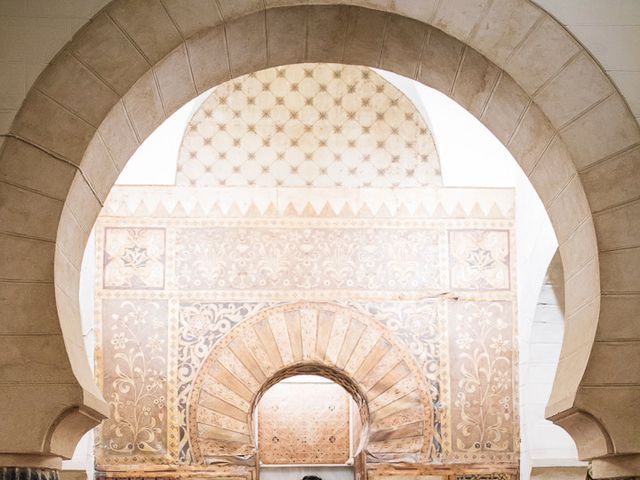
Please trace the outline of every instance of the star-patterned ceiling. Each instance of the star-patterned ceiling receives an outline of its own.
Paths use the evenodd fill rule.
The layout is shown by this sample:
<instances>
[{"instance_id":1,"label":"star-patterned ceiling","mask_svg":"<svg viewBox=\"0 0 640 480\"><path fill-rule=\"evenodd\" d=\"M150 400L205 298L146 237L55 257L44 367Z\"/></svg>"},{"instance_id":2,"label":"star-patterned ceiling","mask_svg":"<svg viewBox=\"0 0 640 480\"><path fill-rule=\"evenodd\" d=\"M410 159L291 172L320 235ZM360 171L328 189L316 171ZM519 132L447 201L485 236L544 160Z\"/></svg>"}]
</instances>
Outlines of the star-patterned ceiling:
<instances>
[{"instance_id":1,"label":"star-patterned ceiling","mask_svg":"<svg viewBox=\"0 0 640 480\"><path fill-rule=\"evenodd\" d=\"M420 187L442 185L438 154L431 134L420 112L402 92L371 69L364 67L327 64L301 64L269 69L232 80L216 88L193 115L183 138L177 168L176 183L183 186L342 187Z\"/></svg>"}]
</instances>

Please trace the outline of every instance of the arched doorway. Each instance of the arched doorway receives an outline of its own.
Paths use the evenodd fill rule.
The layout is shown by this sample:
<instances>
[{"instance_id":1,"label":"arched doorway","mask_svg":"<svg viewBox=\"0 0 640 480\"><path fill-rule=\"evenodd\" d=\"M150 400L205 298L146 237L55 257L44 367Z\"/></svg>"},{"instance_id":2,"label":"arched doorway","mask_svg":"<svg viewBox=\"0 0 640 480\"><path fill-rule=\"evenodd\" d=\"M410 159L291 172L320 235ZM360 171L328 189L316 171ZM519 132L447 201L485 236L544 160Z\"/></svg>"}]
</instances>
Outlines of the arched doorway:
<instances>
[{"instance_id":1,"label":"arched doorway","mask_svg":"<svg viewBox=\"0 0 640 480\"><path fill-rule=\"evenodd\" d=\"M367 453L376 458L390 460L397 458L405 460L428 457L433 428L432 407L428 388L412 357L392 339L376 321L352 309L329 303L295 303L266 309L235 327L214 346L196 375L189 400L189 442L196 462L204 463L231 462L235 459L252 459L256 452L252 435L251 414L263 392L281 380L296 374L321 375L342 386L353 397L368 428ZM213 418L228 417L223 403L211 401L209 393L215 391L225 398L240 397L245 401L235 404L245 419L234 427L227 425L225 431L209 427ZM359 336L346 336L349 329L367 330L367 340L358 343ZM232 354L240 360L242 365L229 363ZM343 336L329 334L334 330L344 332ZM282 329L288 333L284 336L273 333ZM407 427L400 431L396 428L400 423ZM379 347L371 350L370 343ZM233 432L234 437L231 443L229 437Z\"/></svg>"}]
</instances>

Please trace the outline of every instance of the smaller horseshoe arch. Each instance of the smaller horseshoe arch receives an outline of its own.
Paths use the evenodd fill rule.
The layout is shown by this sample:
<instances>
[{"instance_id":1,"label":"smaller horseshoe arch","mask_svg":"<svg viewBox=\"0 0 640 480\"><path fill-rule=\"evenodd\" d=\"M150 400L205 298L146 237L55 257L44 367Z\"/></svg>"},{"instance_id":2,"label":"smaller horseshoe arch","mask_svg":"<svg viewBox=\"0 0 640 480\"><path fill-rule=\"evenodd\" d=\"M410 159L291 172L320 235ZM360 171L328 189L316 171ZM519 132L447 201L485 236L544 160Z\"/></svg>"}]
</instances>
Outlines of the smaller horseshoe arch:
<instances>
[{"instance_id":1,"label":"smaller horseshoe arch","mask_svg":"<svg viewBox=\"0 0 640 480\"><path fill-rule=\"evenodd\" d=\"M367 453L370 457L387 460L420 461L429 450L433 431L432 405L424 379L412 356L397 344L377 321L351 308L331 303L296 303L267 308L237 325L215 344L197 373L189 400L188 419L189 439L195 462L203 464L218 463L253 463L256 451L251 425L253 410L263 393L280 380L296 374L315 374L327 377L345 388L355 400L368 427Z\"/></svg>"},{"instance_id":2,"label":"smaller horseshoe arch","mask_svg":"<svg viewBox=\"0 0 640 480\"><path fill-rule=\"evenodd\" d=\"M371 418L366 397L359 387L349 376L335 368L318 362L303 362L283 369L275 374L262 386L260 391L255 397L251 406L250 417L253 426L257 420L257 409L261 399L266 392L272 387L284 380L288 378L300 375L310 375L322 377L338 385L344 389L355 402L355 408L357 408L362 427L359 435L357 439L354 438L354 456L365 450L369 439L370 418ZM257 438L253 438L253 445L258 448Z\"/></svg>"}]
</instances>

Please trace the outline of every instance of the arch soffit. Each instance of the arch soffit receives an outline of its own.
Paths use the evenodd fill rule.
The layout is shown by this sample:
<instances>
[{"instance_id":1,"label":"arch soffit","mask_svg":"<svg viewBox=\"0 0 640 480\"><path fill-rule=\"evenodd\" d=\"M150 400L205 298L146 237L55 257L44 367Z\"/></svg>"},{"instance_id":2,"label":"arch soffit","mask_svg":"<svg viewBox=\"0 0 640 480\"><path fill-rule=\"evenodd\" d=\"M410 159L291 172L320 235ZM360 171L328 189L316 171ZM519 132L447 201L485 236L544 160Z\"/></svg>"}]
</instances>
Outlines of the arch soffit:
<instances>
[{"instance_id":1,"label":"arch soffit","mask_svg":"<svg viewBox=\"0 0 640 480\"><path fill-rule=\"evenodd\" d=\"M432 404L428 388L419 367L407 349L400 346L377 321L355 310L338 304L307 302L266 308L237 325L215 344L196 374L189 400L188 417L189 438L194 456L200 463L207 459L241 456L245 458L254 454L252 419L253 409L264 391L286 377L298 374L321 374L343 386L352 396L360 408L362 418L368 421L368 452L379 458L427 459L433 427Z\"/></svg>"},{"instance_id":2,"label":"arch soffit","mask_svg":"<svg viewBox=\"0 0 640 480\"><path fill-rule=\"evenodd\" d=\"M444 92L480 119L512 152L543 200L558 236L566 277L566 336L548 415L556 415L571 407L588 364L598 324L601 282L604 293L637 292L634 273L640 254L637 235L625 227L625 219L638 217L639 172L633 166L639 155L640 132L624 101L594 60L554 19L526 0L506 0L476 4L476 10L462 9L464 0L414 2L398 0L391 2L352 1L353 6L332 5L266 9L261 2L223 0L197 8L166 2L141 2L113 1L76 35L32 87L3 145L2 158L5 198L11 215L5 223L4 250L12 259L26 253L24 261L5 262L8 290L17 298L33 295L38 288L48 293L48 305L18 306L17 329L30 321L29 309L47 309L52 323L57 316L50 311L55 303L60 321L53 334L59 336L61 327L71 370L66 374L80 383L86 396L96 397L80 339L77 288L83 248L99 209L115 179L139 144L171 113L199 93L230 78L268 67L303 61L353 63L386 69L415 79ZM586 377L590 386L605 386L612 381L607 372L595 369ZM614 296L609 296L599 324L610 323L607 316L621 308ZM598 410L605 398L591 393L582 402L583 409ZM305 2L267 1L268 7ZM633 401L634 388L619 394ZM592 356L607 355L606 344ZM614 418L603 418L603 424L616 423ZM47 284L35 287L23 280ZM640 444L624 444L640 451Z\"/></svg>"}]
</instances>

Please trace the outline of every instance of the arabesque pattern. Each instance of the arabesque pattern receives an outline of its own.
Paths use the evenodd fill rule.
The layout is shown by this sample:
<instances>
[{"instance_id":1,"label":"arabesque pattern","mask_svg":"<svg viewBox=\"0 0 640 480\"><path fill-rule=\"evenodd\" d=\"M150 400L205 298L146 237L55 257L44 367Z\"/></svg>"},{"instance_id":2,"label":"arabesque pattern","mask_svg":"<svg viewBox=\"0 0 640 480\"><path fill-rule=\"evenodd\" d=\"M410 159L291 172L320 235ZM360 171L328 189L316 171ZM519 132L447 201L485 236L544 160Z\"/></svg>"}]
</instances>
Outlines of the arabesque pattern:
<instances>
[{"instance_id":1,"label":"arabesque pattern","mask_svg":"<svg viewBox=\"0 0 640 480\"><path fill-rule=\"evenodd\" d=\"M441 216L431 219L393 197L394 207L405 212L403 219L387 214L373 217L364 210L350 207L348 189L330 199L364 214L347 218L333 215L318 202L322 215L301 210L289 217L286 208L261 215L260 210L231 202L214 216L193 217L181 205L198 209L205 198L223 198L224 191L193 189L193 198L187 190L162 187L182 200L163 203L156 217L145 216L139 208L147 194L130 187L116 190L97 227L97 250L107 256L113 228L152 243L156 232L164 232L167 241L164 256L165 286L163 290L124 287L113 289L102 258L98 259L100 313L105 331L111 328L122 302L154 302L162 304L168 323L169 367L166 382L169 387L163 412L167 430L157 437L163 463L185 466L220 460L235 462L253 455L255 448L247 421L255 395L267 379L281 369L302 361L320 361L357 379L367 397L372 422L367 450L376 461L439 462L516 462L518 449L517 396L514 367L518 363L514 339L513 222L505 191L470 190L463 208L442 192L430 207ZM111 450L110 433L103 427L98 462L103 469L116 462L140 465L159 457L134 451L129 455ZM97 371L103 385L120 380L121 373L99 360ZM358 274L357 266L367 260L384 268ZM99 346L102 357L114 348L108 334ZM377 193L361 191L357 202L369 202ZM136 285L145 285L147 269L139 268ZM132 415L127 411L113 419L116 426ZM307 262L309 269L296 272L297 264ZM316 186L307 193L324 196ZM135 247L141 252L151 247L141 243ZM383 199L378 211L389 211Z\"/></svg>"}]
</instances>

